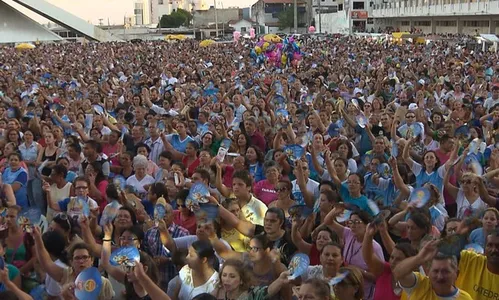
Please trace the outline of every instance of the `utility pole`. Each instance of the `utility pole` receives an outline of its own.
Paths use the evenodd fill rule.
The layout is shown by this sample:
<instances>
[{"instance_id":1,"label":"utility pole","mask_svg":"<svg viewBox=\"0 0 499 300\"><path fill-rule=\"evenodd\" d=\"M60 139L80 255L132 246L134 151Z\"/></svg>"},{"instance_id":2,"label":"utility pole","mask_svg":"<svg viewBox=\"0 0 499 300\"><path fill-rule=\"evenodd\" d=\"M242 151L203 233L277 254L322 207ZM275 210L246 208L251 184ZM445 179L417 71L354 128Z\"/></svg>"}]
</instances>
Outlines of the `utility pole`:
<instances>
[{"instance_id":1,"label":"utility pole","mask_svg":"<svg viewBox=\"0 0 499 300\"><path fill-rule=\"evenodd\" d=\"M317 0L318 4L318 21L319 25L318 28L320 34L321 32L321 0Z\"/></svg>"},{"instance_id":2,"label":"utility pole","mask_svg":"<svg viewBox=\"0 0 499 300\"><path fill-rule=\"evenodd\" d=\"M195 15L195 6L194 2L192 2L192 6L191 13L192 17L193 33L193 37L194 41L196 39L195 22L194 13Z\"/></svg>"},{"instance_id":3,"label":"utility pole","mask_svg":"<svg viewBox=\"0 0 499 300\"><path fill-rule=\"evenodd\" d=\"M214 36L218 37L218 18L217 9L217 5L216 1L218 0L214 0L214 8L215 12L214 10L215 16L215 23L216 35Z\"/></svg>"},{"instance_id":4,"label":"utility pole","mask_svg":"<svg viewBox=\"0 0 499 300\"><path fill-rule=\"evenodd\" d=\"M298 28L298 21L297 4L297 0L293 0L294 12L294 32L296 35Z\"/></svg>"}]
</instances>

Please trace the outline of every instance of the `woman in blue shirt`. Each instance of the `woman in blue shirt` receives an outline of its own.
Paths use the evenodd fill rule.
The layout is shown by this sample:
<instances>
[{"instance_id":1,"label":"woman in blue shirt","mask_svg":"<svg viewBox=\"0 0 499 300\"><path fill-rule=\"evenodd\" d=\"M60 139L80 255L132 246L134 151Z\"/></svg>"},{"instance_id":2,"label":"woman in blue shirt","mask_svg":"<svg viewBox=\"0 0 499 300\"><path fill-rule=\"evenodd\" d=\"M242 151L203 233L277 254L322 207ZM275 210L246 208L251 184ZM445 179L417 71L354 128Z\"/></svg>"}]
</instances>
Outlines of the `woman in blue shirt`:
<instances>
[{"instance_id":1,"label":"woman in blue shirt","mask_svg":"<svg viewBox=\"0 0 499 300\"><path fill-rule=\"evenodd\" d=\"M257 148L253 146L249 146L247 149L246 154L246 158L248 159L249 163L249 171L251 175L252 175L254 179L254 183L256 183L260 181L265 179L264 169L263 165L263 161L264 157L262 152Z\"/></svg>"},{"instance_id":2,"label":"woman in blue shirt","mask_svg":"<svg viewBox=\"0 0 499 300\"><path fill-rule=\"evenodd\" d=\"M2 175L3 190L7 198L9 198L10 191L8 186L10 186L15 197L15 203L20 206L24 208L29 206L27 194L27 186L28 176L27 171L21 167L22 158L21 160L21 154L17 152L10 154L8 158L9 167L7 167Z\"/></svg>"},{"instance_id":3,"label":"woman in blue shirt","mask_svg":"<svg viewBox=\"0 0 499 300\"><path fill-rule=\"evenodd\" d=\"M472 231L469 237L470 243L478 244L485 248L486 240L487 235L498 226L499 222L499 211L494 208L488 208L484 213L482 220L482 227L476 229Z\"/></svg>"},{"instance_id":4,"label":"woman in blue shirt","mask_svg":"<svg viewBox=\"0 0 499 300\"><path fill-rule=\"evenodd\" d=\"M372 216L374 216L374 212L369 208L368 203L368 199L362 192L364 185L364 177L356 173L349 174L346 184L340 180L332 163L331 156L331 151L327 150L325 154L326 165L329 172L334 183L340 192L341 199L346 203L352 204L358 207L362 210L368 212Z\"/></svg>"}]
</instances>

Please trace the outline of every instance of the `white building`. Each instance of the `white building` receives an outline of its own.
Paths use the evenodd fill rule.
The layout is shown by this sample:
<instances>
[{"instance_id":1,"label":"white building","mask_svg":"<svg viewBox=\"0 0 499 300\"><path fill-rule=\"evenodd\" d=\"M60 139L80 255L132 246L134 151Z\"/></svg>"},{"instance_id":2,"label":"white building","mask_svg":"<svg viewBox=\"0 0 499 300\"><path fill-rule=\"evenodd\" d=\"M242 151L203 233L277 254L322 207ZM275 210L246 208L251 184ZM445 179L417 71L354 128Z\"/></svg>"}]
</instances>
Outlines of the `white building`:
<instances>
[{"instance_id":1,"label":"white building","mask_svg":"<svg viewBox=\"0 0 499 300\"><path fill-rule=\"evenodd\" d=\"M151 23L158 23L163 15L169 15L177 9L182 9L190 12L193 8L197 10L208 10L209 6L205 0L149 0L150 2L149 8L151 19Z\"/></svg>"},{"instance_id":2,"label":"white building","mask_svg":"<svg viewBox=\"0 0 499 300\"><path fill-rule=\"evenodd\" d=\"M499 1L453 0L421 0L391 1L387 2L383 1L376 2L372 15L375 20L375 27L391 27L402 31L419 30L425 33L448 33L471 34L498 34L497 26L499 22Z\"/></svg>"},{"instance_id":3,"label":"white building","mask_svg":"<svg viewBox=\"0 0 499 300\"><path fill-rule=\"evenodd\" d=\"M322 32L335 33L366 32L390 29L396 31L414 31L437 34L441 33L478 34L499 34L499 0L490 1L472 0L384 0L348 1L342 4L339 0L337 4L337 12L321 15L321 21ZM317 14L315 13L316 29L319 29ZM314 8L319 7L315 4Z\"/></svg>"},{"instance_id":4,"label":"white building","mask_svg":"<svg viewBox=\"0 0 499 300\"><path fill-rule=\"evenodd\" d=\"M135 17L134 24L137 25L142 25L149 24L151 23L150 16L150 7L148 4L148 0L136 0L134 3L134 19Z\"/></svg>"},{"instance_id":5,"label":"white building","mask_svg":"<svg viewBox=\"0 0 499 300\"><path fill-rule=\"evenodd\" d=\"M243 19L239 19L241 20L233 20L229 21L229 26L235 29L233 30L241 32L242 35L247 34L249 34L249 32L252 27L256 27L257 24L249 20Z\"/></svg>"}]
</instances>

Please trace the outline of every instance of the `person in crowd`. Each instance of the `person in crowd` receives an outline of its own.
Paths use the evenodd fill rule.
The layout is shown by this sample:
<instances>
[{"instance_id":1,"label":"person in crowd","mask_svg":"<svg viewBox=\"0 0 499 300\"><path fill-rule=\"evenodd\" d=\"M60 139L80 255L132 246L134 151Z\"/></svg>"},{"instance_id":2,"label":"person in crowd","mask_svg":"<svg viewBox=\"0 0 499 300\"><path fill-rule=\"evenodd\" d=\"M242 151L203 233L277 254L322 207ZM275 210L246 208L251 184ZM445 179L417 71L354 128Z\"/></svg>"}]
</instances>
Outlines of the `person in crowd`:
<instances>
[{"instance_id":1,"label":"person in crowd","mask_svg":"<svg viewBox=\"0 0 499 300\"><path fill-rule=\"evenodd\" d=\"M454 299L467 300L473 299L467 292L455 286L455 282L458 275L458 263L456 258L452 256L446 256L442 254L438 254L438 241L434 240L429 242L419 251L417 255L405 259L399 263L392 273L394 277L410 298L425 299L438 299L444 297L453 297ZM425 262L431 262L430 272L427 277L420 273L412 271Z\"/></svg>"}]
</instances>

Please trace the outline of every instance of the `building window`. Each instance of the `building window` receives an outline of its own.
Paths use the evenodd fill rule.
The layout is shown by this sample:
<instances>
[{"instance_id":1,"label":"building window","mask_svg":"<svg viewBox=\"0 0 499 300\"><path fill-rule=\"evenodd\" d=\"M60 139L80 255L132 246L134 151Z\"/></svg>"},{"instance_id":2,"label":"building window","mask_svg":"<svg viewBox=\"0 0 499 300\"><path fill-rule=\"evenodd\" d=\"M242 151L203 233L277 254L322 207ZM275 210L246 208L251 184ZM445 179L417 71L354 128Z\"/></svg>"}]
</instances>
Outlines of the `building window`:
<instances>
[{"instance_id":1,"label":"building window","mask_svg":"<svg viewBox=\"0 0 499 300\"><path fill-rule=\"evenodd\" d=\"M246 32L246 30L247 32L246 27L241 27L240 32Z\"/></svg>"},{"instance_id":2,"label":"building window","mask_svg":"<svg viewBox=\"0 0 499 300\"><path fill-rule=\"evenodd\" d=\"M464 21L464 27L488 27L489 25L489 21Z\"/></svg>"},{"instance_id":3,"label":"building window","mask_svg":"<svg viewBox=\"0 0 499 300\"><path fill-rule=\"evenodd\" d=\"M367 24L374 24L374 22L373 18L368 18L367 20Z\"/></svg>"},{"instance_id":4,"label":"building window","mask_svg":"<svg viewBox=\"0 0 499 300\"><path fill-rule=\"evenodd\" d=\"M353 9L356 10L364 10L365 6L365 3L363 2L358 2L354 1L353 4Z\"/></svg>"},{"instance_id":5,"label":"building window","mask_svg":"<svg viewBox=\"0 0 499 300\"><path fill-rule=\"evenodd\" d=\"M414 26L420 26L427 27L431 26L431 21L415 21L414 24Z\"/></svg>"},{"instance_id":6,"label":"building window","mask_svg":"<svg viewBox=\"0 0 499 300\"><path fill-rule=\"evenodd\" d=\"M337 11L338 10L339 11L343 11L343 4L339 4L338 7Z\"/></svg>"},{"instance_id":7,"label":"building window","mask_svg":"<svg viewBox=\"0 0 499 300\"><path fill-rule=\"evenodd\" d=\"M436 24L437 26L446 27L453 27L457 26L457 22L455 21L437 21Z\"/></svg>"},{"instance_id":8,"label":"building window","mask_svg":"<svg viewBox=\"0 0 499 300\"><path fill-rule=\"evenodd\" d=\"M401 21L401 26L410 26L410 21Z\"/></svg>"},{"instance_id":9,"label":"building window","mask_svg":"<svg viewBox=\"0 0 499 300\"><path fill-rule=\"evenodd\" d=\"M164 1L163 3L164 0L158 0L158 5L163 5Z\"/></svg>"}]
</instances>

